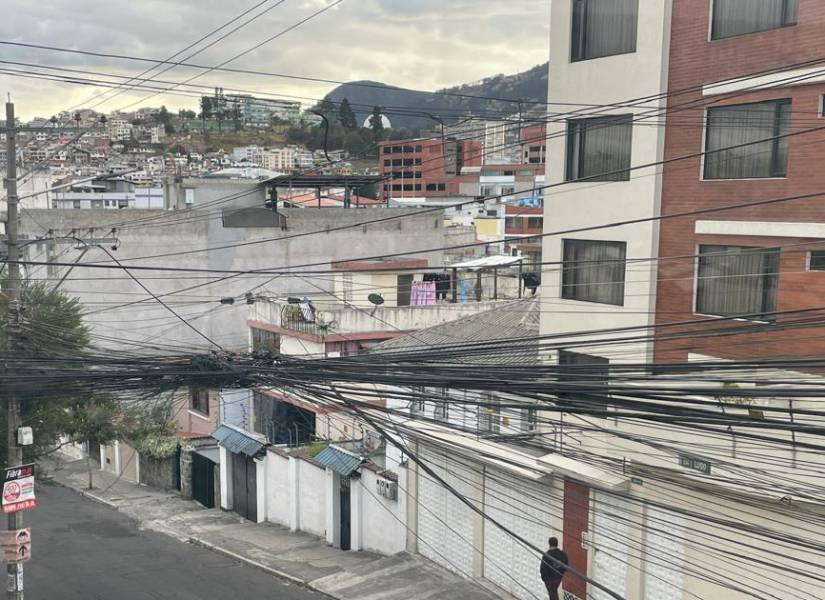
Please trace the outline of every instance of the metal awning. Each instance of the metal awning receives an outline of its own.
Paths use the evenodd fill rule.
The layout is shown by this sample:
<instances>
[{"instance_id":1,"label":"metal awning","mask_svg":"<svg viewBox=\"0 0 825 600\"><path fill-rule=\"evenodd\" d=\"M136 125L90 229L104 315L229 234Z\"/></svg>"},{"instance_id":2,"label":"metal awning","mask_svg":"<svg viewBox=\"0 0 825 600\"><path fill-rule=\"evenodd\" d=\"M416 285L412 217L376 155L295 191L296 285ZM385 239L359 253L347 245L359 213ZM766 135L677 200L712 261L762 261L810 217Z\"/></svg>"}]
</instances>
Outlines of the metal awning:
<instances>
[{"instance_id":1,"label":"metal awning","mask_svg":"<svg viewBox=\"0 0 825 600\"><path fill-rule=\"evenodd\" d=\"M356 455L339 448L331 445L326 448L315 456L315 461L337 473L342 476L348 477L362 465L363 459Z\"/></svg>"},{"instance_id":2,"label":"metal awning","mask_svg":"<svg viewBox=\"0 0 825 600\"><path fill-rule=\"evenodd\" d=\"M207 446L205 447L198 447L193 449L193 453L201 456L215 463L220 463L219 448L216 446Z\"/></svg>"},{"instance_id":3,"label":"metal awning","mask_svg":"<svg viewBox=\"0 0 825 600\"><path fill-rule=\"evenodd\" d=\"M523 261L523 257L517 257L505 255L491 255L450 265L451 268L476 270L492 268L513 266Z\"/></svg>"},{"instance_id":4,"label":"metal awning","mask_svg":"<svg viewBox=\"0 0 825 600\"><path fill-rule=\"evenodd\" d=\"M269 187L314 188L340 187L345 188L355 188L378 183L387 178L385 176L355 175L315 175L298 174L294 175L281 175L265 180L263 184Z\"/></svg>"},{"instance_id":5,"label":"metal awning","mask_svg":"<svg viewBox=\"0 0 825 600\"><path fill-rule=\"evenodd\" d=\"M225 425L220 425L211 436L218 441L219 445L236 454L244 454L251 457L255 457L264 450L265 444L248 434Z\"/></svg>"}]
</instances>

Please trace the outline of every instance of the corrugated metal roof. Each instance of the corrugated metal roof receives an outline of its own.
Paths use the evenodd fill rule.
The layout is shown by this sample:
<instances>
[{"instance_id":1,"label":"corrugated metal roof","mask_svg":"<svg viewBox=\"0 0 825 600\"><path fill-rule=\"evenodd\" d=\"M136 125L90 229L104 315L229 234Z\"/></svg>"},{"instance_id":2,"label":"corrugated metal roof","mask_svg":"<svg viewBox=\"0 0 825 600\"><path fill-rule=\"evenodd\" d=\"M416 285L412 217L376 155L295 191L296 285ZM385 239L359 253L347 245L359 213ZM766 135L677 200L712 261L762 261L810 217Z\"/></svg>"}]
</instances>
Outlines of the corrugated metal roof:
<instances>
[{"instance_id":1,"label":"corrugated metal roof","mask_svg":"<svg viewBox=\"0 0 825 600\"><path fill-rule=\"evenodd\" d=\"M250 436L228 426L224 425L220 425L211 436L216 439L220 445L237 454L244 454L251 457L258 455L264 448L264 444Z\"/></svg>"},{"instance_id":2,"label":"corrugated metal roof","mask_svg":"<svg viewBox=\"0 0 825 600\"><path fill-rule=\"evenodd\" d=\"M357 456L331 445L326 448L315 456L315 460L324 466L341 475L347 477L359 468L363 461L361 457Z\"/></svg>"},{"instance_id":3,"label":"corrugated metal roof","mask_svg":"<svg viewBox=\"0 0 825 600\"><path fill-rule=\"evenodd\" d=\"M383 342L372 347L370 352L379 353L413 352L442 347L455 347L455 362L525 364L537 363L539 358L537 337L539 333L540 301L538 296L526 299L504 302L488 311L437 325ZM494 343L502 340L513 340L507 352L503 353L492 347L488 353L477 347L479 343L489 342ZM473 343L477 349L467 357L461 356L461 343Z\"/></svg>"}]
</instances>

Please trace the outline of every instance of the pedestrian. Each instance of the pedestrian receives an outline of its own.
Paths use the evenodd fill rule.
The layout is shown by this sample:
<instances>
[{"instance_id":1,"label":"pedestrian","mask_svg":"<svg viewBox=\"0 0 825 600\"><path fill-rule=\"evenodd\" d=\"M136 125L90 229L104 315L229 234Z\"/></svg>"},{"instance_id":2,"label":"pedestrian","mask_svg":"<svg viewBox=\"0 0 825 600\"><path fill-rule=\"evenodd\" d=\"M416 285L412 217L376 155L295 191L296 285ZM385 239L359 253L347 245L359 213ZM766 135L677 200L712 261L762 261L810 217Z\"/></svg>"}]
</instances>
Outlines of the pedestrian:
<instances>
[{"instance_id":1,"label":"pedestrian","mask_svg":"<svg viewBox=\"0 0 825 600\"><path fill-rule=\"evenodd\" d=\"M540 570L541 578L545 585L549 596L549 600L559 600L558 589L566 572L568 563L568 557L566 553L558 547L558 539L555 537L550 537L548 541L549 548L542 557Z\"/></svg>"}]
</instances>

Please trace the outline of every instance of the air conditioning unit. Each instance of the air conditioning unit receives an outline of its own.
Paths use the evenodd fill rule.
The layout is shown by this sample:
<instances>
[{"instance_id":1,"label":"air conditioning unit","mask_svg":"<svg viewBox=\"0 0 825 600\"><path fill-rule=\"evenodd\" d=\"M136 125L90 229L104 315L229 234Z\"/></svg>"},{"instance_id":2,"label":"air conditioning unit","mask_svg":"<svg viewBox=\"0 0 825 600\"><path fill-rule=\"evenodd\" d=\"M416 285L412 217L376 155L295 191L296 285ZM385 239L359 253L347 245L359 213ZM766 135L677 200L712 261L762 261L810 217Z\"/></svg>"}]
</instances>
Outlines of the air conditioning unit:
<instances>
[{"instance_id":1,"label":"air conditioning unit","mask_svg":"<svg viewBox=\"0 0 825 600\"><path fill-rule=\"evenodd\" d=\"M377 479L377 493L381 496L393 501L397 501L398 497L398 485L396 482L383 479Z\"/></svg>"}]
</instances>

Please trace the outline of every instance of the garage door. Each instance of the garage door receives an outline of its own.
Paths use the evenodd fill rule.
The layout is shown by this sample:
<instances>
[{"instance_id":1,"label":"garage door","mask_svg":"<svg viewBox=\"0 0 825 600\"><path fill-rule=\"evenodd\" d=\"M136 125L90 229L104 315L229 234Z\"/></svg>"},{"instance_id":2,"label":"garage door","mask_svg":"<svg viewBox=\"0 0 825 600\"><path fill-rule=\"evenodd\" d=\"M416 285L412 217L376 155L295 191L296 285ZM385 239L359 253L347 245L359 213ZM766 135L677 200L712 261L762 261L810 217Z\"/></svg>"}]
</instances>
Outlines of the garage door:
<instances>
[{"instance_id":1,"label":"garage door","mask_svg":"<svg viewBox=\"0 0 825 600\"><path fill-rule=\"evenodd\" d=\"M682 600L684 552L683 539L685 525L683 516L649 505L646 512L645 529L646 550L644 572L644 600Z\"/></svg>"},{"instance_id":2,"label":"garage door","mask_svg":"<svg viewBox=\"0 0 825 600\"><path fill-rule=\"evenodd\" d=\"M419 499L418 516L419 551L424 556L451 570L468 577L473 576L473 532L474 512L428 474L419 469L418 482ZM472 473L463 463L447 458L443 453L427 450L419 452L419 457L442 478L461 494L471 499L478 497Z\"/></svg>"},{"instance_id":3,"label":"garage door","mask_svg":"<svg viewBox=\"0 0 825 600\"><path fill-rule=\"evenodd\" d=\"M631 514L627 501L609 494L596 492L592 537L593 553L593 579L621 596L626 597L628 560L627 552L629 527L627 521ZM611 596L591 585L589 595L596 600L611 600Z\"/></svg>"},{"instance_id":4,"label":"garage door","mask_svg":"<svg viewBox=\"0 0 825 600\"><path fill-rule=\"evenodd\" d=\"M553 505L550 486L513 476L504 472L488 468L485 480L485 511L494 519L538 548L544 549L551 534ZM525 600L544 598L543 587L539 574L540 560L539 554L527 548L513 537L490 522L486 522L484 528L484 577L518 598Z\"/></svg>"}]
</instances>

